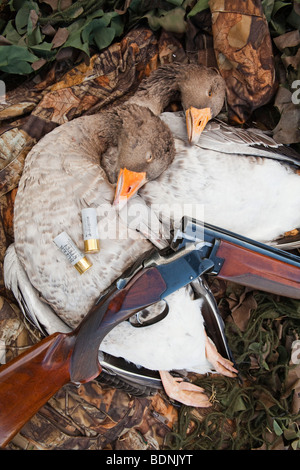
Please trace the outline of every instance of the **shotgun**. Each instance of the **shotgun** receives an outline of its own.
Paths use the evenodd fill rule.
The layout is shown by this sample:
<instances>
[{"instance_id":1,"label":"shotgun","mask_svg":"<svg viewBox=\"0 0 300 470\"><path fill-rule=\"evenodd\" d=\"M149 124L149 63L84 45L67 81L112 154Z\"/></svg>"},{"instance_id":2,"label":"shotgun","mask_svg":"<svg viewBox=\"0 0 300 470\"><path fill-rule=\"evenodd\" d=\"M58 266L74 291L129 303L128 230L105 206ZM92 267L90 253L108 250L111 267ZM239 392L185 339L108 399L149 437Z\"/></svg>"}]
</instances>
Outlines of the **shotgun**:
<instances>
[{"instance_id":1,"label":"shotgun","mask_svg":"<svg viewBox=\"0 0 300 470\"><path fill-rule=\"evenodd\" d=\"M252 240L214 226L203 223L184 216L180 228L175 233L169 247L163 250L152 249L139 260L107 289L99 298L77 328L69 333L54 333L0 368L0 446L4 447L31 417L62 387L69 382L77 384L85 383L97 377L101 371L98 355L101 341L115 326L139 311L163 299L176 290L200 279L204 276L214 276L256 289L300 300L300 257ZM206 294L207 288L200 283L198 287L199 293Z\"/></svg>"}]
</instances>

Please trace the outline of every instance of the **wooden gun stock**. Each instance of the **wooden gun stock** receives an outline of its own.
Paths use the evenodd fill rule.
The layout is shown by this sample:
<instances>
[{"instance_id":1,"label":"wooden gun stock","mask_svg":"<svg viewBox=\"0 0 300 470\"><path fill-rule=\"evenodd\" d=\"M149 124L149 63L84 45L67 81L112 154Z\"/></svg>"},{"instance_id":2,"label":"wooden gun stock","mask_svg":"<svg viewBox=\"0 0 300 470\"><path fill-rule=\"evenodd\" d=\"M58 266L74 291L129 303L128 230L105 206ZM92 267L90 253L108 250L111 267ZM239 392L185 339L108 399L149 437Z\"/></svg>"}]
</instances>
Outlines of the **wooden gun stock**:
<instances>
[{"instance_id":1,"label":"wooden gun stock","mask_svg":"<svg viewBox=\"0 0 300 470\"><path fill-rule=\"evenodd\" d=\"M294 264L289 263L288 257L286 261L271 257L266 254L252 250L248 248L225 240L221 240L218 248L215 253L217 257L224 260L222 266L217 275L219 278L259 290L296 299L300 299L300 261L298 266Z\"/></svg>"},{"instance_id":2,"label":"wooden gun stock","mask_svg":"<svg viewBox=\"0 0 300 470\"><path fill-rule=\"evenodd\" d=\"M103 297L98 301L81 323L74 331L68 334L56 333L46 338L7 364L0 367L0 446L5 447L10 440L18 433L23 426L59 389L69 382L83 383L93 379L101 373L101 367L98 361L98 351L101 342L112 328L138 311L158 301L165 290L166 285L158 270L153 267L144 270L136 275L123 289L119 290L114 287Z\"/></svg>"},{"instance_id":3,"label":"wooden gun stock","mask_svg":"<svg viewBox=\"0 0 300 470\"><path fill-rule=\"evenodd\" d=\"M69 363L75 337L64 334L55 333L29 349L13 360L0 368L0 444L3 448L31 417L61 388L70 381Z\"/></svg>"}]
</instances>

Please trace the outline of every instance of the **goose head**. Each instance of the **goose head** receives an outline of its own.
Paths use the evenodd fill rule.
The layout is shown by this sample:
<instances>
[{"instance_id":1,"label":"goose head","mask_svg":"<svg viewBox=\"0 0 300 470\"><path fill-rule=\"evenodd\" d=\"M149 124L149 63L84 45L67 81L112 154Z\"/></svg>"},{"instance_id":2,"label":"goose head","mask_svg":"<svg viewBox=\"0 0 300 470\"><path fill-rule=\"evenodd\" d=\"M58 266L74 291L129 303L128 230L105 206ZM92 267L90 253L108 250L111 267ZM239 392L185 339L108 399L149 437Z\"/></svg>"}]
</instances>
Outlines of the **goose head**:
<instances>
[{"instance_id":1,"label":"goose head","mask_svg":"<svg viewBox=\"0 0 300 470\"><path fill-rule=\"evenodd\" d=\"M208 121L217 116L220 112L224 104L225 98L225 83L221 75L215 69L197 66L182 72L180 79L181 101L182 106L185 113L188 138L191 143L196 143L205 127Z\"/></svg>"},{"instance_id":2,"label":"goose head","mask_svg":"<svg viewBox=\"0 0 300 470\"><path fill-rule=\"evenodd\" d=\"M159 117L154 115L149 109L131 104L127 104L112 111L108 124L110 136L110 145L106 152L102 154L100 160L102 168L106 171L107 176L111 184L116 185L115 195L113 204L121 206L125 203L146 183L159 177L169 166L172 162L175 156L175 146L173 137L169 128Z\"/></svg>"},{"instance_id":3,"label":"goose head","mask_svg":"<svg viewBox=\"0 0 300 470\"><path fill-rule=\"evenodd\" d=\"M196 143L209 120L217 116L223 107L225 99L225 81L216 69L210 68L197 64L184 64L174 63L161 66L150 74L140 85L133 97L131 97L129 101L149 108L157 115L161 114L172 101L180 101L186 117L186 122L188 137L190 143Z\"/></svg>"}]
</instances>

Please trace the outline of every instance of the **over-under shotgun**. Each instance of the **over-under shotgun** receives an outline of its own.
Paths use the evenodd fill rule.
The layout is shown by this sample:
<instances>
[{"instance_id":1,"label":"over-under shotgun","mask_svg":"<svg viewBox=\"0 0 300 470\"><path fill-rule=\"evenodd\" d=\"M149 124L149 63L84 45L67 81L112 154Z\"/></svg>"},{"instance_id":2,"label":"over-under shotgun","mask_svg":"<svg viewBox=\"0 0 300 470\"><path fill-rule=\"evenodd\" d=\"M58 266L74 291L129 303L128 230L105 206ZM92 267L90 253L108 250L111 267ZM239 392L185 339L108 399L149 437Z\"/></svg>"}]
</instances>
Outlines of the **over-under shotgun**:
<instances>
[{"instance_id":1,"label":"over-under shotgun","mask_svg":"<svg viewBox=\"0 0 300 470\"><path fill-rule=\"evenodd\" d=\"M142 309L157 302L187 284L194 283L202 275L215 276L257 289L300 300L300 257L268 246L213 226L183 217L181 229L177 231L168 249L163 251L152 250L140 260L108 289L99 299L78 327L69 334L56 333L46 338L7 364L0 367L0 446L4 447L31 417L62 387L69 382L80 384L94 379L102 371L98 358L99 347L104 337L118 324ZM200 284L200 292L204 292Z\"/></svg>"}]
</instances>

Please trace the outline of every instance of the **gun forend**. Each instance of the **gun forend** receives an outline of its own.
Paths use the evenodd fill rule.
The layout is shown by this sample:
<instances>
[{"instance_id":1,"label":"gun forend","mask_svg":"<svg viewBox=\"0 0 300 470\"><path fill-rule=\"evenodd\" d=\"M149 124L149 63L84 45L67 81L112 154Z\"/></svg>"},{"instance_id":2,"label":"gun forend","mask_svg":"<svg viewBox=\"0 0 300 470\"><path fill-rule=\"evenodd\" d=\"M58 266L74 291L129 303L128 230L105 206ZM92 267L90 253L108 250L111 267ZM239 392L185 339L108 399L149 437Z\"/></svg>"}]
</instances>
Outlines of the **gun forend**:
<instances>
[{"instance_id":1,"label":"gun forend","mask_svg":"<svg viewBox=\"0 0 300 470\"><path fill-rule=\"evenodd\" d=\"M188 242L203 243L202 254L214 262L214 268L211 274L225 280L235 282L255 289L296 299L300 299L300 257L295 255L217 227L185 217L182 221L182 227L174 241L173 245L176 250Z\"/></svg>"},{"instance_id":2,"label":"gun forend","mask_svg":"<svg viewBox=\"0 0 300 470\"><path fill-rule=\"evenodd\" d=\"M224 260L218 273L218 277L225 280L229 280L255 289L296 299L300 299L300 264L297 266L288 262L288 260L282 260L277 258L273 258L266 254L261 253L242 246L237 246L232 243L225 240L221 240L216 250L216 254L219 258Z\"/></svg>"}]
</instances>

